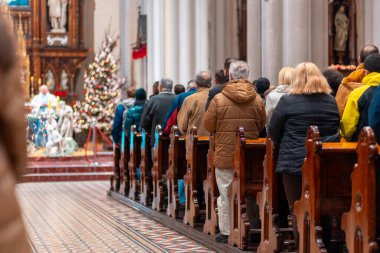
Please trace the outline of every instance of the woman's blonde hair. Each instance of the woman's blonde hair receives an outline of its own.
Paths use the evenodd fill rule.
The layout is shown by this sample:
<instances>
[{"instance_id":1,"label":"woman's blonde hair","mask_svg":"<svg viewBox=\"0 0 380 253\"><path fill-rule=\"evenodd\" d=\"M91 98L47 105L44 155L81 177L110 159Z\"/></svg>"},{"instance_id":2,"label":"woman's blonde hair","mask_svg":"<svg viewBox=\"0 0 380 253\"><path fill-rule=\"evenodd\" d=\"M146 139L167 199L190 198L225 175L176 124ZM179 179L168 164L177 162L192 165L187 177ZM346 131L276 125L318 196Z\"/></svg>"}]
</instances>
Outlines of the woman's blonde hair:
<instances>
[{"instance_id":1,"label":"woman's blonde hair","mask_svg":"<svg viewBox=\"0 0 380 253\"><path fill-rule=\"evenodd\" d=\"M290 87L289 94L310 94L323 93L330 94L332 91L327 81L320 71L316 65L310 62L305 62L300 64L295 68L292 83Z\"/></svg>"},{"instance_id":2,"label":"woman's blonde hair","mask_svg":"<svg viewBox=\"0 0 380 253\"><path fill-rule=\"evenodd\" d=\"M290 67L284 67L280 70L278 80L278 85L290 85L292 83L292 79L294 74L294 68Z\"/></svg>"}]
</instances>

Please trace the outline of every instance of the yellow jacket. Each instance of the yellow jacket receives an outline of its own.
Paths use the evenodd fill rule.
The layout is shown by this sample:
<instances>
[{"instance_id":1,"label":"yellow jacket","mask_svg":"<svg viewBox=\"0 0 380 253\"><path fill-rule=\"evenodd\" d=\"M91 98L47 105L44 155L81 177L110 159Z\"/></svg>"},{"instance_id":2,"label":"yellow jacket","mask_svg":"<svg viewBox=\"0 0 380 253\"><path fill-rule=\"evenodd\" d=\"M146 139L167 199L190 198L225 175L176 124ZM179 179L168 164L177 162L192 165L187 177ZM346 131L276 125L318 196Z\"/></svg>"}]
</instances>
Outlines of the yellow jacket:
<instances>
[{"instance_id":1,"label":"yellow jacket","mask_svg":"<svg viewBox=\"0 0 380 253\"><path fill-rule=\"evenodd\" d=\"M357 129L359 124L361 128L363 125L368 125L368 112L361 115L360 112L363 111L368 111L363 107L369 107L369 103L363 103L359 100L367 99L367 96L362 97L368 89L372 87L377 87L380 82L380 73L374 72L367 75L363 80L363 85L351 92L348 98L346 106L344 110L340 125L340 132L341 136L345 138L349 141L356 141L358 133L361 129Z\"/></svg>"}]
</instances>

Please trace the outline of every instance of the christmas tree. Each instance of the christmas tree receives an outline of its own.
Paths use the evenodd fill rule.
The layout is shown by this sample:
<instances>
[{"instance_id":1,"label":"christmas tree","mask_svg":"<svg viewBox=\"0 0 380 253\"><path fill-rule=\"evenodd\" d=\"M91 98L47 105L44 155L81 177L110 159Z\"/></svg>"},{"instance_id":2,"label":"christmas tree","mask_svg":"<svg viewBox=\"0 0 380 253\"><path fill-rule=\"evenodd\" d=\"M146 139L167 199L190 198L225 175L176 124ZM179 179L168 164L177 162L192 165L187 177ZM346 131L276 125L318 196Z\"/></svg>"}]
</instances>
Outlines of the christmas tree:
<instances>
[{"instance_id":1,"label":"christmas tree","mask_svg":"<svg viewBox=\"0 0 380 253\"><path fill-rule=\"evenodd\" d=\"M118 96L121 82L117 75L119 68L117 62L113 56L112 52L116 45L116 40L107 34L105 40L102 44L100 51L96 55L93 63L91 63L85 71L84 76L85 81L84 88L85 99L83 102L77 101L74 107L74 127L76 132L87 130L94 125L99 129L106 134L109 134L114 115L115 105L115 100Z\"/></svg>"}]
</instances>

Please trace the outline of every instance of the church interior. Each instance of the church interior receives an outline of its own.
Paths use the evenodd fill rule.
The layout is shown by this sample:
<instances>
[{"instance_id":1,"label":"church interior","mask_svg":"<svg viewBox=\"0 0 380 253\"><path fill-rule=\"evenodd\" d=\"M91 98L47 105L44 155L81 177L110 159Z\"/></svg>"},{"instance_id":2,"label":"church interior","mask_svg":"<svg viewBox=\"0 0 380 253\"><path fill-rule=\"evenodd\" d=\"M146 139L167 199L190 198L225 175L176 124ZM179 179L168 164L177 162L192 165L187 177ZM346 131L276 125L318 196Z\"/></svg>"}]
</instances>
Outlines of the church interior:
<instances>
[{"instance_id":1,"label":"church interior","mask_svg":"<svg viewBox=\"0 0 380 253\"><path fill-rule=\"evenodd\" d=\"M376 19L380 9L379 0L44 0L1 0L0 5L0 89L0 128L0 253L35 252L294 252L380 253L380 90L380 22Z\"/></svg>"}]
</instances>

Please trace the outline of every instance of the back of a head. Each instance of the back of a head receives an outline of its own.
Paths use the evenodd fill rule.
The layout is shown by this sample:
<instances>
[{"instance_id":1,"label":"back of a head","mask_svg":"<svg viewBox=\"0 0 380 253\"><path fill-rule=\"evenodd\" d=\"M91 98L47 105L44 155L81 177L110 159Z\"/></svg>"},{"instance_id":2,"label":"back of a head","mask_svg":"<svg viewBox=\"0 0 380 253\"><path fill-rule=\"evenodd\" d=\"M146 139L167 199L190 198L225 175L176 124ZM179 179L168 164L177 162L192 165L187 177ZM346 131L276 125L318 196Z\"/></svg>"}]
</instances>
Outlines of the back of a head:
<instances>
[{"instance_id":1,"label":"back of a head","mask_svg":"<svg viewBox=\"0 0 380 253\"><path fill-rule=\"evenodd\" d=\"M185 88L182 84L178 84L177 85L176 84L174 88L174 92L177 96L178 95L185 92Z\"/></svg>"},{"instance_id":2,"label":"back of a head","mask_svg":"<svg viewBox=\"0 0 380 253\"><path fill-rule=\"evenodd\" d=\"M226 58L224 64L224 71L223 69L225 76L225 77L229 77L229 73L230 67L233 62L238 61L234 58Z\"/></svg>"},{"instance_id":3,"label":"back of a head","mask_svg":"<svg viewBox=\"0 0 380 253\"><path fill-rule=\"evenodd\" d=\"M292 79L294 74L294 68L290 67L284 67L280 70L278 80L278 85L290 85L292 83Z\"/></svg>"},{"instance_id":4,"label":"back of a head","mask_svg":"<svg viewBox=\"0 0 380 253\"><path fill-rule=\"evenodd\" d=\"M335 96L338 89L344 77L344 75L335 69L331 68L329 68L322 72L323 75L326 79L332 90L332 95Z\"/></svg>"},{"instance_id":5,"label":"back of a head","mask_svg":"<svg viewBox=\"0 0 380 253\"><path fill-rule=\"evenodd\" d=\"M145 90L144 88L140 88L135 91L135 96L136 100L146 100L147 95Z\"/></svg>"},{"instance_id":6,"label":"back of a head","mask_svg":"<svg viewBox=\"0 0 380 253\"><path fill-rule=\"evenodd\" d=\"M159 92L159 81L158 81L154 82L154 83L152 87L153 95L157 95Z\"/></svg>"},{"instance_id":7,"label":"back of a head","mask_svg":"<svg viewBox=\"0 0 380 253\"><path fill-rule=\"evenodd\" d=\"M173 88L173 81L171 79L167 78L162 78L160 82L161 90L163 92L171 92Z\"/></svg>"},{"instance_id":8,"label":"back of a head","mask_svg":"<svg viewBox=\"0 0 380 253\"><path fill-rule=\"evenodd\" d=\"M380 54L378 53L374 53L376 54L372 54L367 57L364 63L364 69L368 71L370 73L375 72L380 73Z\"/></svg>"},{"instance_id":9,"label":"back of a head","mask_svg":"<svg viewBox=\"0 0 380 253\"><path fill-rule=\"evenodd\" d=\"M211 85L212 79L211 74L207 71L202 71L197 74L195 81L197 85L197 86L205 88L209 88Z\"/></svg>"},{"instance_id":10,"label":"back of a head","mask_svg":"<svg viewBox=\"0 0 380 253\"><path fill-rule=\"evenodd\" d=\"M248 79L249 75L249 66L246 62L242 61L234 61L231 65L229 70L230 78L231 76L233 80L242 79Z\"/></svg>"},{"instance_id":11,"label":"back of a head","mask_svg":"<svg viewBox=\"0 0 380 253\"><path fill-rule=\"evenodd\" d=\"M300 64L296 67L294 72L293 81L291 85L289 93L292 94L303 94L308 95L320 93L324 93L329 94L331 93L331 89L328 84L326 80L318 68L314 63L309 62L305 62Z\"/></svg>"},{"instance_id":12,"label":"back of a head","mask_svg":"<svg viewBox=\"0 0 380 253\"><path fill-rule=\"evenodd\" d=\"M379 50L377 46L372 44L371 44L364 46L360 53L360 62L363 63L364 63L366 59L369 55L377 53L378 55L379 51Z\"/></svg>"},{"instance_id":13,"label":"back of a head","mask_svg":"<svg viewBox=\"0 0 380 253\"><path fill-rule=\"evenodd\" d=\"M128 87L127 92L127 97L130 98L134 98L135 96L135 87Z\"/></svg>"},{"instance_id":14,"label":"back of a head","mask_svg":"<svg viewBox=\"0 0 380 253\"><path fill-rule=\"evenodd\" d=\"M220 70L215 73L215 83L216 85L221 84L223 84L225 80L224 71L223 69Z\"/></svg>"},{"instance_id":15,"label":"back of a head","mask_svg":"<svg viewBox=\"0 0 380 253\"><path fill-rule=\"evenodd\" d=\"M264 97L265 90L266 92L270 87L270 81L266 78L262 77L254 81L255 85L255 89L260 96L263 97Z\"/></svg>"}]
</instances>

